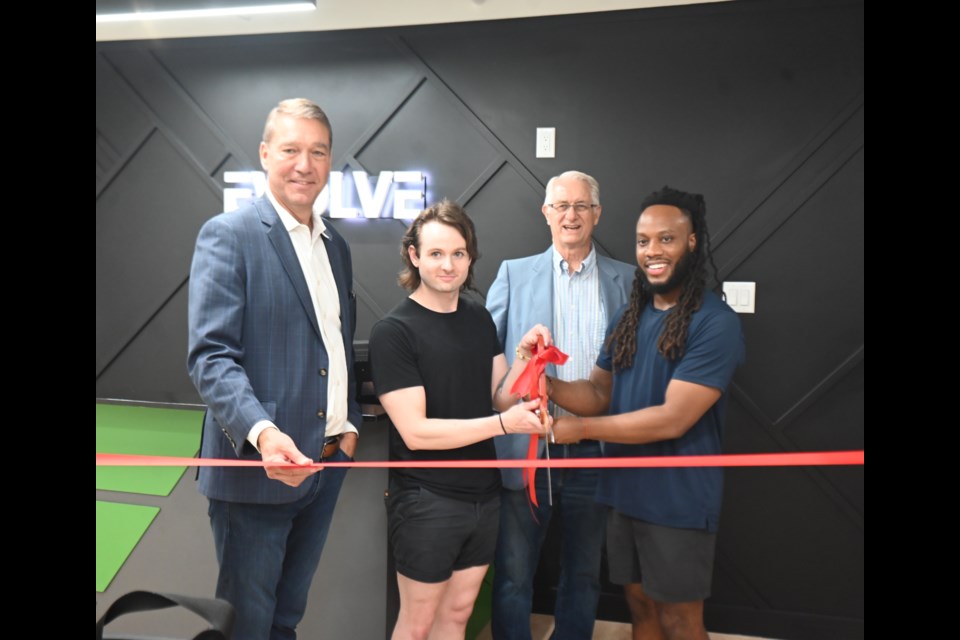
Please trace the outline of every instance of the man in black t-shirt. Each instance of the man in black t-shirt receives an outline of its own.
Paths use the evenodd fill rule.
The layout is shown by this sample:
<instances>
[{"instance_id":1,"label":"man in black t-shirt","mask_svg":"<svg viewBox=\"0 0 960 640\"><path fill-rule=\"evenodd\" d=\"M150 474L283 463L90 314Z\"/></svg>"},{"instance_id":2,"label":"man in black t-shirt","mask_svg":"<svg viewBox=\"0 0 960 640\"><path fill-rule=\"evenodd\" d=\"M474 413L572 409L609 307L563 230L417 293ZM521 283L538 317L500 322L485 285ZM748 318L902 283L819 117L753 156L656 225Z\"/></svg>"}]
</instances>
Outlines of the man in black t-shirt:
<instances>
[{"instance_id":1,"label":"man in black t-shirt","mask_svg":"<svg viewBox=\"0 0 960 640\"><path fill-rule=\"evenodd\" d=\"M518 377L541 335L550 344L549 330L539 324L520 339L514 367L508 367L488 311L459 293L472 285L474 263L478 256L474 225L459 205L445 200L421 213L404 235L401 254L405 265L399 283L413 293L372 328L370 354L376 391L391 420L391 459L410 461L495 459L493 437L509 433L544 433L534 402L518 403L507 391ZM494 554L499 520L500 473L496 469L467 468L399 469L394 473L387 499L389 534L398 572L400 611L393 637L423 637L462 638L483 578Z\"/></svg>"}]
</instances>

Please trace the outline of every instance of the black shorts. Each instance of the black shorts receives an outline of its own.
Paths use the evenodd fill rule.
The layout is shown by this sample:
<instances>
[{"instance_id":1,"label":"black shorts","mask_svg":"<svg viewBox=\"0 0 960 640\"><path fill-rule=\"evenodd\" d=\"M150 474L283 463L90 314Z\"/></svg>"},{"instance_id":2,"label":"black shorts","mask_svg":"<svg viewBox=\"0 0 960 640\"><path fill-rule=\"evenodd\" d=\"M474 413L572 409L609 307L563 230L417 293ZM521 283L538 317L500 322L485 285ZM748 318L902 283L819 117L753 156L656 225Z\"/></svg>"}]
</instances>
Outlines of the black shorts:
<instances>
[{"instance_id":1,"label":"black shorts","mask_svg":"<svg viewBox=\"0 0 960 640\"><path fill-rule=\"evenodd\" d=\"M454 571L489 564L493 561L499 527L500 499L496 496L484 502L468 502L438 495L422 487L390 491L385 500L387 509L389 537L397 570L403 576L423 583L437 583L447 581Z\"/></svg>"},{"instance_id":2,"label":"black shorts","mask_svg":"<svg viewBox=\"0 0 960 640\"><path fill-rule=\"evenodd\" d=\"M635 519L611 509L608 516L607 541L610 581L615 584L641 583L645 593L655 601L673 603L705 600L710 594L716 535L703 530L683 529L658 525Z\"/></svg>"}]
</instances>

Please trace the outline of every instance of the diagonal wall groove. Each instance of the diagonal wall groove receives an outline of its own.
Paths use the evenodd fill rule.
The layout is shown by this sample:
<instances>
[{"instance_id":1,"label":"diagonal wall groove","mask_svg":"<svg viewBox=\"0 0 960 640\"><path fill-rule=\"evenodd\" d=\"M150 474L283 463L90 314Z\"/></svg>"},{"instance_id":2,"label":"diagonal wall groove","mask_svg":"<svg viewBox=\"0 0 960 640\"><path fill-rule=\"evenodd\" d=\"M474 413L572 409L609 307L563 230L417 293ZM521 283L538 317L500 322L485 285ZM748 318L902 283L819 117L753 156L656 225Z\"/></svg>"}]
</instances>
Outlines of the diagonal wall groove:
<instances>
[{"instance_id":1,"label":"diagonal wall groove","mask_svg":"<svg viewBox=\"0 0 960 640\"><path fill-rule=\"evenodd\" d=\"M767 215L761 229L752 234L749 239L742 242L743 247L721 265L718 270L721 280L744 263L798 211L864 148L862 140L851 144L827 166L820 171L816 179L806 182L801 190L790 203Z\"/></svg>"},{"instance_id":2,"label":"diagonal wall groove","mask_svg":"<svg viewBox=\"0 0 960 640\"><path fill-rule=\"evenodd\" d=\"M846 358L832 371L811 389L804 394L799 401L792 406L773 422L773 426L783 430L796 420L800 415L814 404L851 371L855 367L864 360L864 345L861 345L857 350Z\"/></svg>"},{"instance_id":3,"label":"diagonal wall groove","mask_svg":"<svg viewBox=\"0 0 960 640\"><path fill-rule=\"evenodd\" d=\"M421 76L412 80L404 90L399 100L391 107L387 108L382 116L371 124L357 140L346 151L344 155L353 158L361 154L382 130L411 99L426 81L426 77Z\"/></svg>"},{"instance_id":4,"label":"diagonal wall groove","mask_svg":"<svg viewBox=\"0 0 960 640\"><path fill-rule=\"evenodd\" d=\"M502 156L505 162L511 165L538 196L543 193L545 186L506 144L493 131L477 114L450 86L430 65L425 59L417 53L407 40L399 36L396 40L399 46L436 85L441 91L480 133ZM603 254L609 256L614 254L595 236L593 242Z\"/></svg>"},{"instance_id":5,"label":"diagonal wall groove","mask_svg":"<svg viewBox=\"0 0 960 640\"><path fill-rule=\"evenodd\" d=\"M852 504L836 486L816 467L796 467L799 471L807 476L811 482L824 495L846 516L851 520L858 529L862 531L864 527L864 518L857 506ZM736 382L732 382L730 389L731 395L750 413L767 436L777 444L779 452L789 453L798 451L796 444L771 422ZM834 384L839 380L833 379ZM844 367L844 371L850 370Z\"/></svg>"},{"instance_id":6,"label":"diagonal wall groove","mask_svg":"<svg viewBox=\"0 0 960 640\"><path fill-rule=\"evenodd\" d=\"M131 147L130 151L120 157L110 168L97 187L96 194L96 199L99 200L102 195L110 186L136 156L146 145L158 129L155 127L149 130L142 138Z\"/></svg>"},{"instance_id":7,"label":"diagonal wall groove","mask_svg":"<svg viewBox=\"0 0 960 640\"><path fill-rule=\"evenodd\" d=\"M138 105L153 121L157 129L161 131L178 152L187 160L189 166L202 177L210 189L218 198L222 197L222 190L218 182L212 179L199 160L184 142L151 107L133 82L109 59L105 58L107 62L119 78L123 80L131 95L137 101Z\"/></svg>"},{"instance_id":8,"label":"diagonal wall groove","mask_svg":"<svg viewBox=\"0 0 960 640\"><path fill-rule=\"evenodd\" d=\"M742 207L739 215L735 216L710 236L715 248L719 248L743 226L747 220L757 214L773 199L775 194L798 176L802 168L815 161L816 157L824 151L832 139L844 128L855 124L854 119L864 108L864 97L860 94L840 109L836 116L829 122L801 149L795 154L794 159L783 171L780 177L774 180L771 187L753 207Z\"/></svg>"},{"instance_id":9,"label":"diagonal wall groove","mask_svg":"<svg viewBox=\"0 0 960 640\"><path fill-rule=\"evenodd\" d=\"M96 376L98 380L150 324L170 302L187 283L190 278L185 278L179 286L174 289L166 298L140 326L122 345L110 359L106 361L98 371Z\"/></svg>"}]
</instances>

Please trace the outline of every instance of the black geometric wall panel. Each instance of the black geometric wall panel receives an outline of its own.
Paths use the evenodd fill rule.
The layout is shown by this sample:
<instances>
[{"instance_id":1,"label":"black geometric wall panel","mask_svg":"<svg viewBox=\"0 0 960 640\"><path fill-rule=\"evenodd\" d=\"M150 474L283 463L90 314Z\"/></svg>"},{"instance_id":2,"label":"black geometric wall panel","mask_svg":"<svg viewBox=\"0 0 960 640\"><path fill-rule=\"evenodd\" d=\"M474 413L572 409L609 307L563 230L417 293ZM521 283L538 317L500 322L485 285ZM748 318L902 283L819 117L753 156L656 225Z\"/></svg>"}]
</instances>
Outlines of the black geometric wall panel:
<instances>
[{"instance_id":1,"label":"black geometric wall panel","mask_svg":"<svg viewBox=\"0 0 960 640\"><path fill-rule=\"evenodd\" d=\"M171 349L169 345L179 343L185 330L187 307L187 288L185 282L126 346L121 357L111 364L98 379L98 384L110 390L112 399L146 398L158 402L182 402L196 395L192 383L183 373L185 367L183 354L180 349Z\"/></svg>"},{"instance_id":2,"label":"black geometric wall panel","mask_svg":"<svg viewBox=\"0 0 960 640\"><path fill-rule=\"evenodd\" d=\"M728 276L731 280L756 278L758 290L765 291L762 313L744 319L751 332L750 355L751 365L738 379L740 385L769 417L776 419L782 416L823 378L863 345L863 253L863 156L861 151L806 202L742 264ZM778 370L776 378L756 373Z\"/></svg>"},{"instance_id":3,"label":"black geometric wall panel","mask_svg":"<svg viewBox=\"0 0 960 640\"><path fill-rule=\"evenodd\" d=\"M182 285L189 270L193 242L210 209L221 206L216 195L163 134L155 130L97 200L97 377L166 302L172 293Z\"/></svg>"},{"instance_id":4,"label":"black geometric wall panel","mask_svg":"<svg viewBox=\"0 0 960 640\"><path fill-rule=\"evenodd\" d=\"M425 83L417 88L397 113L356 156L362 165L371 173L408 166L412 169L428 168L428 193L436 199L445 196L455 197L463 192L485 168L498 159L497 151L484 138L478 130L467 123L456 107L433 84Z\"/></svg>"},{"instance_id":5,"label":"black geometric wall panel","mask_svg":"<svg viewBox=\"0 0 960 640\"><path fill-rule=\"evenodd\" d=\"M154 53L191 99L252 163L250 169L260 169L257 154L266 113L283 97L306 96L318 101L327 113L333 126L334 160L338 164L355 151L353 144L364 139L368 128L384 119L408 95L410 87L421 76L400 56L394 44L377 32L361 32L348 35L331 33L319 41L315 36L293 35L277 38L226 38L214 40L171 42Z\"/></svg>"},{"instance_id":6,"label":"black geometric wall panel","mask_svg":"<svg viewBox=\"0 0 960 640\"><path fill-rule=\"evenodd\" d=\"M550 245L550 232L542 212L543 194L532 190L510 164L504 164L474 197L468 206L475 223L481 255L475 269L478 287L485 293L495 278L503 256L517 256L542 252Z\"/></svg>"},{"instance_id":7,"label":"black geometric wall panel","mask_svg":"<svg viewBox=\"0 0 960 640\"><path fill-rule=\"evenodd\" d=\"M725 449L730 452L780 452L864 447L864 55L863 2L772 0L479 23L339 32L98 44L96 61L97 397L176 402L199 401L186 376L186 287L196 230L223 207L224 171L259 170L258 150L265 114L281 97L306 96L319 101L334 123L334 169L368 171L420 170L427 174L428 199L452 198L464 204L476 223L482 259L476 265L477 287L485 294L502 260L542 252L549 244L549 231L540 212L545 181L566 169L582 169L599 179L604 213L594 235L600 252L633 263L633 230L641 198L665 184L705 194L720 279L757 282L757 314L742 316L748 355L731 391ZM727 478L713 595L706 605L710 628L783 638L863 637L864 479L863 468L732 469ZM405 295L396 285L403 221L333 219L352 247L360 338ZM557 127L557 158L534 158L534 129L539 126ZM609 587L603 603L622 603L619 592Z\"/></svg>"}]
</instances>

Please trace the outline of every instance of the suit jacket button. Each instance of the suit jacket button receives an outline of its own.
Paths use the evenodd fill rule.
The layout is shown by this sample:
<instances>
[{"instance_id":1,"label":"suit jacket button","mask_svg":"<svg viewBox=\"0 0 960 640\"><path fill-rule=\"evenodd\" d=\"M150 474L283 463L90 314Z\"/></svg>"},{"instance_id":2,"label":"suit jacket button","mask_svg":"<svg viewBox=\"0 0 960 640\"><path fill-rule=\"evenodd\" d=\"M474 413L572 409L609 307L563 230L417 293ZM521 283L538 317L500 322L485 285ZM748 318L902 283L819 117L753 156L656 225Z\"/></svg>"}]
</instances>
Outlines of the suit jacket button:
<instances>
[{"instance_id":1,"label":"suit jacket button","mask_svg":"<svg viewBox=\"0 0 960 640\"><path fill-rule=\"evenodd\" d=\"M325 412L321 410L317 412L317 417L322 419L323 418L325 417Z\"/></svg>"},{"instance_id":2,"label":"suit jacket button","mask_svg":"<svg viewBox=\"0 0 960 640\"><path fill-rule=\"evenodd\" d=\"M323 368L319 369L319 375L322 376L326 376L327 374L327 369Z\"/></svg>"}]
</instances>

